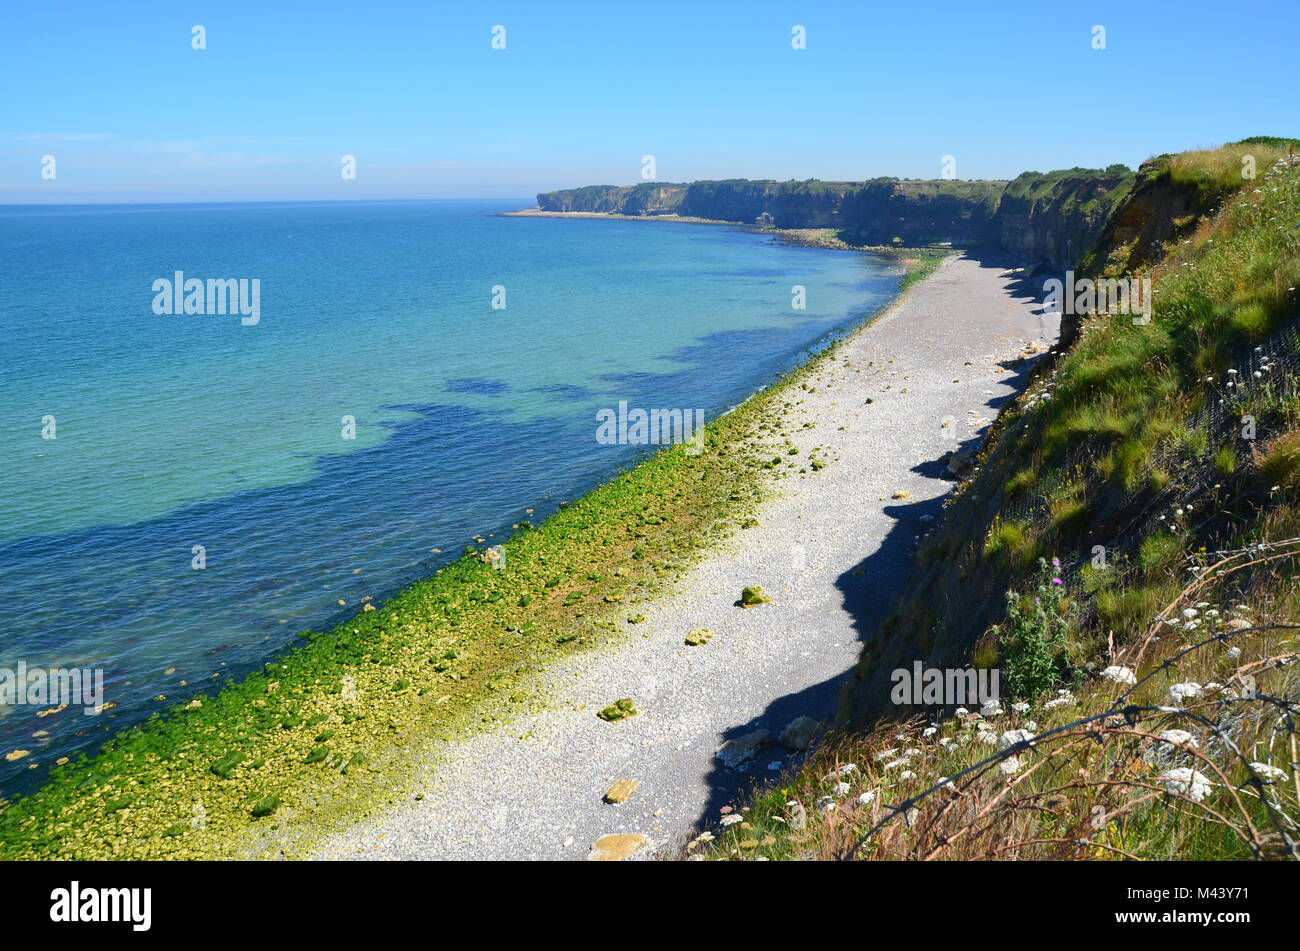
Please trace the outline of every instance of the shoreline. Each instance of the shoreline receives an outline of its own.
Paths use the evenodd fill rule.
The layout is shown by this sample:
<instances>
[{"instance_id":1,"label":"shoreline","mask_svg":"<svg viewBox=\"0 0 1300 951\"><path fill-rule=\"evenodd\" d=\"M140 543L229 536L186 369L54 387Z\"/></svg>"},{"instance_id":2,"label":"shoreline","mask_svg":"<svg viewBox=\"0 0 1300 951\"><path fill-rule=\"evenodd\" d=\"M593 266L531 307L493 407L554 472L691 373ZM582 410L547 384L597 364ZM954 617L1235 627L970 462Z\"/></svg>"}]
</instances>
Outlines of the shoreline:
<instances>
[{"instance_id":1,"label":"shoreline","mask_svg":"<svg viewBox=\"0 0 1300 951\"><path fill-rule=\"evenodd\" d=\"M638 607L672 588L724 536L736 532L770 485L770 465L754 451L780 397L850 338L906 298L906 279L897 297L705 428L706 452L695 460L674 445L604 483L534 527L525 522L505 543L507 569L495 572L476 550L325 632L305 632L306 644L268 659L262 670L118 734L87 760L54 768L40 787L0 806L0 855L9 858L211 858L267 851L288 838L306 841L343 816L364 816L405 780L404 752L423 740L471 736L537 705L536 681L554 662L637 634ZM913 262L911 277L937 266L938 259Z\"/></svg>"},{"instance_id":2,"label":"shoreline","mask_svg":"<svg viewBox=\"0 0 1300 951\"><path fill-rule=\"evenodd\" d=\"M771 235L778 243L789 246L868 253L905 261L928 255L946 255L974 249L955 247L950 242L916 246L855 244L844 240L836 228L788 228L762 227L750 222L672 215L636 215L596 212L550 212L535 208L496 213L495 217L515 217L557 219L650 221L721 226L731 227L748 233Z\"/></svg>"},{"instance_id":3,"label":"shoreline","mask_svg":"<svg viewBox=\"0 0 1300 951\"><path fill-rule=\"evenodd\" d=\"M364 817L340 820L325 840L282 843L283 855L325 859L582 859L604 835L633 837L639 858L660 855L737 803L745 787L776 780L800 760L778 740L800 716L827 722L835 715L840 687L856 668L867 627L884 614L912 567L914 546L955 485L935 462L945 450L981 439L1003 398L1019 393L1034 362L1019 360L1027 346L1056 333L1017 292L1017 263L1003 259L948 258L931 280L906 293L793 374L754 399L769 409L758 417L754 450L771 465L774 481L736 529L728 528L661 593L644 604L637 636L607 643L542 670L539 689L550 701L466 738L410 747L411 785ZM619 698L632 698L638 714L612 725L593 715ZM743 586L762 585L771 602L743 611L736 600ZM622 781L638 783L630 800L611 806L601 794ZM713 632L705 644L683 639L701 627Z\"/></svg>"}]
</instances>

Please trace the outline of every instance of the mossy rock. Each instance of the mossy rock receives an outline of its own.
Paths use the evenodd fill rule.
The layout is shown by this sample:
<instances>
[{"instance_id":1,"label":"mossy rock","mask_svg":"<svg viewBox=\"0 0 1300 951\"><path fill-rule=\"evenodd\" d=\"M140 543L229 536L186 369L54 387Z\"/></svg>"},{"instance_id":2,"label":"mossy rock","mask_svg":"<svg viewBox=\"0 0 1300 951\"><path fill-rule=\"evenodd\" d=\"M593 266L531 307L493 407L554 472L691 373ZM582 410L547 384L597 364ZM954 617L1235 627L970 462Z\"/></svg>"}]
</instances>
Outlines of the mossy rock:
<instances>
[{"instance_id":1,"label":"mossy rock","mask_svg":"<svg viewBox=\"0 0 1300 951\"><path fill-rule=\"evenodd\" d=\"M685 638L685 644L689 646L700 646L704 644L713 636L713 632L707 628L696 628L689 631Z\"/></svg>"},{"instance_id":2,"label":"mossy rock","mask_svg":"<svg viewBox=\"0 0 1300 951\"><path fill-rule=\"evenodd\" d=\"M245 758L245 754L235 751L227 753L219 759L211 764L209 768L210 772L223 779L230 779L235 769Z\"/></svg>"},{"instance_id":3,"label":"mossy rock","mask_svg":"<svg viewBox=\"0 0 1300 951\"><path fill-rule=\"evenodd\" d=\"M742 591L740 602L742 607L750 607L770 602L770 598L764 594L764 589L760 586L747 586Z\"/></svg>"},{"instance_id":4,"label":"mossy rock","mask_svg":"<svg viewBox=\"0 0 1300 951\"><path fill-rule=\"evenodd\" d=\"M281 803L280 798L274 794L268 794L256 802L253 807L251 813L254 818L261 818L271 814L277 810Z\"/></svg>"},{"instance_id":5,"label":"mossy rock","mask_svg":"<svg viewBox=\"0 0 1300 951\"><path fill-rule=\"evenodd\" d=\"M597 715L600 719L610 722L615 722L632 716L636 716L638 712L632 698L623 698L604 708Z\"/></svg>"}]
</instances>

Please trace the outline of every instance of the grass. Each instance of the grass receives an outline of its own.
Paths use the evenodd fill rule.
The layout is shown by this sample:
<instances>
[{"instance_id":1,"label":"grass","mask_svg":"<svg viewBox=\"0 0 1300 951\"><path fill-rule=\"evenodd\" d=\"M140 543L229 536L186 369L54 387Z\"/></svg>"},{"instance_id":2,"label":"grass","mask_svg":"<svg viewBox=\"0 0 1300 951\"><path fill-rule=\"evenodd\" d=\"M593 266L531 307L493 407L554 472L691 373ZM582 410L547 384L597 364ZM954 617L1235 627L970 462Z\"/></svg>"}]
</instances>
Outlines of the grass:
<instances>
[{"instance_id":1,"label":"grass","mask_svg":"<svg viewBox=\"0 0 1300 951\"><path fill-rule=\"evenodd\" d=\"M1277 734L1275 724L1289 720L1270 699L1253 699L1244 682L1266 697L1295 696L1298 685L1294 666L1280 666L1276 660L1300 658L1294 629L1230 632L1225 623L1233 611L1225 606L1198 640L1221 636L1180 656L1117 656L1139 681L1135 690L1097 678L1063 696L1052 695L991 719L972 714L946 718L936 728L923 717L904 718L865 735L839 734L816 750L800 770L757 792L740 810L742 823L709 829L683 850L687 857L716 860L877 859L883 860L1124 859L1230 860L1285 857L1281 832L1300 819L1300 785L1290 763L1297 742L1294 726ZM1177 704L1182 712L1170 713L1170 682L1225 683L1224 689ZM1176 784L1179 770L1196 770L1203 799ZM1242 756L1230 753L1219 739L1225 725ZM1191 742L1180 748L1161 735L1185 742L1170 730L1186 730ZM1027 729L1033 744L1009 749L1024 734L1003 734ZM1106 710L1137 709L1127 716L1105 716Z\"/></svg>"},{"instance_id":2,"label":"grass","mask_svg":"<svg viewBox=\"0 0 1300 951\"><path fill-rule=\"evenodd\" d=\"M1277 840L1262 832L1274 818L1244 763L1234 761L1192 715L1149 713L1136 724L1112 724L1102 745L1094 727L1070 724L1082 714L1102 715L1119 691L1098 672L1126 659L1140 677L1169 665L1134 694L1139 703L1168 706L1170 678L1220 683L1266 673L1272 697L1297 697L1296 666L1280 667L1270 658L1296 656L1293 630L1240 637L1240 657L1228 658L1222 643L1180 655L1201 631L1219 631L1234 611L1288 625L1300 611L1297 547L1284 541L1300 537L1300 386L1280 364L1269 373L1228 375L1300 308L1300 165L1276 164L1290 143L1254 142L1159 160L1145 166L1144 208L1168 207L1159 190L1196 188L1214 212L1187 222L1177 241L1145 253L1154 289L1152 323L1135 327L1126 315L1087 314L1064 352L1041 366L1021 399L1003 410L986 439L980 471L956 489L937 528L927 538L895 610L868 639L842 704L841 731L796 771L750 801L745 821L691 850L716 858L842 858L900 802L904 810L874 833L857 857L1206 858L1277 856ZM1011 773L984 766L908 811L906 800L996 752L977 737L979 720L954 720L949 709L935 734L888 703L888 673L920 656L930 665L964 667L972 660L1020 663L1023 682L1069 690L1070 702L1050 706L1050 690L1028 710L997 722L998 731L1034 722L1033 732L1061 731ZM1195 712L1214 723L1233 716L1236 741L1284 766L1297 756L1270 739L1277 710L1238 694L1209 697ZM1058 552L1068 607L1050 639L1025 596L1038 552ZM1157 777L1174 763L1211 773L1216 792L1203 804L1180 795ZM1202 414L1222 400L1229 427L1249 410L1259 429L1254 443L1207 429ZM1152 733L1176 727L1198 733L1205 760L1166 753ZM831 792L830 772L852 761L853 793L824 814L813 805ZM874 759L882 749L918 748L907 780ZM1240 551L1265 540L1275 555L1246 555L1230 572L1216 567L1216 551ZM1300 821L1293 772L1274 790L1291 821ZM1163 618L1179 619L1183 609L1201 613L1200 627L1174 633ZM1123 260L1133 249L1117 245L1092 251L1093 260ZM804 830L791 829L792 800L810 817ZM1241 178L1241 157L1255 155L1257 178ZM1106 819L1094 825L1091 805L1101 805Z\"/></svg>"}]
</instances>

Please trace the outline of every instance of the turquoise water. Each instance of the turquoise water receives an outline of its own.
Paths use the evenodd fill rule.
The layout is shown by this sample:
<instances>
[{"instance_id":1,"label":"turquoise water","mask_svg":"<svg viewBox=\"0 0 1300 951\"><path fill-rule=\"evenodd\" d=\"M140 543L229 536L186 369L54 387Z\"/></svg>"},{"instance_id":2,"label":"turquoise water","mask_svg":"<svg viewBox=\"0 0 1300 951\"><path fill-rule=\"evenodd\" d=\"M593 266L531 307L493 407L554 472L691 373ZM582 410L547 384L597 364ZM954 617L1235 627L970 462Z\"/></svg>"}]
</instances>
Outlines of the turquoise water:
<instances>
[{"instance_id":1,"label":"turquoise water","mask_svg":"<svg viewBox=\"0 0 1300 951\"><path fill-rule=\"evenodd\" d=\"M497 217L526 200L321 204L0 207L0 420L7 449L0 479L0 592L8 608L0 665L103 667L109 712L90 718L73 709L38 720L30 706L0 707L0 750L32 749L32 757L0 766L0 789L13 789L56 757L95 746L106 734L170 702L261 664L307 628L318 629L354 611L361 596L378 597L433 570L478 535L502 537L520 518L539 518L645 455L646 447L597 444L596 411L619 406L701 409L710 420L744 399L832 335L876 310L896 293L900 277L895 268L865 255L772 245L770 237L720 227L642 222ZM188 277L260 281L260 320L246 327L237 315L156 315L153 284L180 269ZM806 287L807 310L791 309L794 284ZM505 287L505 309L492 309L495 286ZM343 439L344 416L355 418L355 439ZM206 568L191 567L198 545L205 549Z\"/></svg>"}]
</instances>

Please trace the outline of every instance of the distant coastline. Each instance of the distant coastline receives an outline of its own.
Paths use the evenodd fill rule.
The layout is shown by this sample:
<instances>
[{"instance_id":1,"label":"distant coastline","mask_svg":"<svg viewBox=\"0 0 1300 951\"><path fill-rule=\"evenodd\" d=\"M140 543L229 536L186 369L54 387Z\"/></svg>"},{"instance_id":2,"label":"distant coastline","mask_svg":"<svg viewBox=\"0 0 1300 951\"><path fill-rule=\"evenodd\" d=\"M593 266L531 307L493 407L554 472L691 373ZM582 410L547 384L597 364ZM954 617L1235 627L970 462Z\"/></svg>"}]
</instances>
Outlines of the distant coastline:
<instances>
[{"instance_id":1,"label":"distant coastline","mask_svg":"<svg viewBox=\"0 0 1300 951\"><path fill-rule=\"evenodd\" d=\"M946 253L952 250L952 242L939 242L925 245L919 248L872 244L857 244L845 239L843 231L833 228L788 228L764 227L746 222L670 214L646 215L600 212L573 211L561 212L546 211L537 206L531 208L499 213L495 217L522 217L568 219L594 219L656 221L727 226L755 234L768 234L783 245L834 250L848 250L885 255L902 259L906 263L916 259L918 251L940 251Z\"/></svg>"},{"instance_id":2,"label":"distant coastline","mask_svg":"<svg viewBox=\"0 0 1300 951\"><path fill-rule=\"evenodd\" d=\"M638 215L615 213L570 211L566 212L546 211L537 206L531 208L499 213L498 217L530 217L553 218L599 219L669 221L681 223L741 226L756 231L765 230L753 227L752 223L669 214L657 215Z\"/></svg>"}]
</instances>

